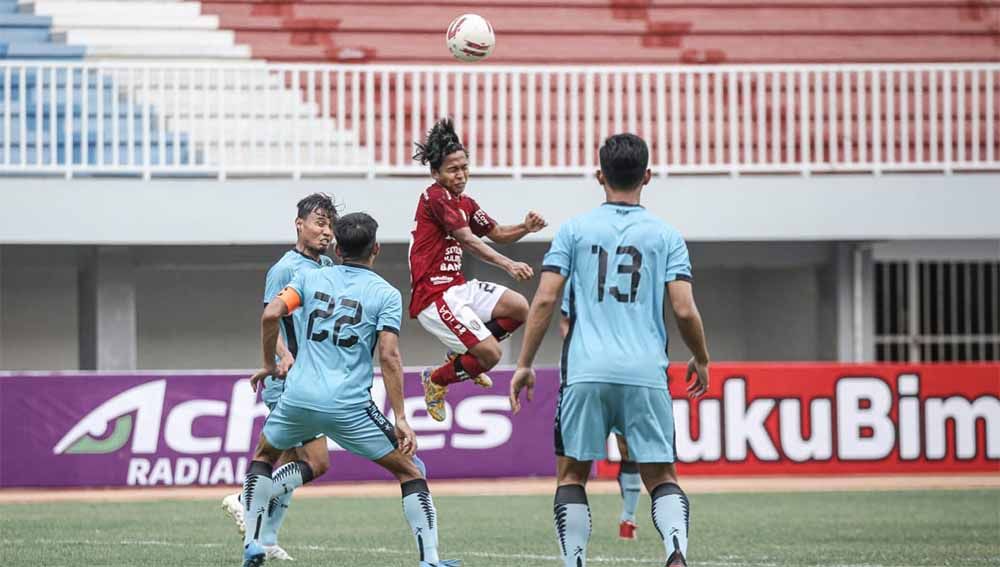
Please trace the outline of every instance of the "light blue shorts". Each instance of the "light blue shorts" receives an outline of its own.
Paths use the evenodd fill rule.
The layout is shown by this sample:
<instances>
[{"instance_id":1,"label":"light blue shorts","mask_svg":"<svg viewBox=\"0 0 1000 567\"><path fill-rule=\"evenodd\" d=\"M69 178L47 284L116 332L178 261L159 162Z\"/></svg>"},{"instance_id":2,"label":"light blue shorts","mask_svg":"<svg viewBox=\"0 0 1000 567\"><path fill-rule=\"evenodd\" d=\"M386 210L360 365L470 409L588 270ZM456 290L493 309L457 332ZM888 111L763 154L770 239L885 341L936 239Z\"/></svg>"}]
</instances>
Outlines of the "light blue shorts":
<instances>
[{"instance_id":1,"label":"light blue shorts","mask_svg":"<svg viewBox=\"0 0 1000 567\"><path fill-rule=\"evenodd\" d=\"M675 461L675 435L671 399L668 390L648 387L594 382L582 382L562 387L556 412L555 433L555 451L558 456L565 456L580 461L607 459L607 443L609 434L613 431L623 436L628 444L630 460L642 463L671 463Z\"/></svg>"},{"instance_id":2,"label":"light blue shorts","mask_svg":"<svg viewBox=\"0 0 1000 567\"><path fill-rule=\"evenodd\" d=\"M282 399L268 416L263 429L263 435L273 447L284 450L309 441L320 435L325 435L350 452L371 460L378 460L393 451L397 444L394 428L372 402L367 406L330 413L291 406Z\"/></svg>"},{"instance_id":3,"label":"light blue shorts","mask_svg":"<svg viewBox=\"0 0 1000 567\"><path fill-rule=\"evenodd\" d=\"M264 387L261 394L262 401L271 409L278 403L285 389L285 380L268 376L263 380Z\"/></svg>"},{"instance_id":4,"label":"light blue shorts","mask_svg":"<svg viewBox=\"0 0 1000 567\"><path fill-rule=\"evenodd\" d=\"M310 442L316 439L322 438L325 436L321 433L317 433L316 435L310 438L301 441L294 446L296 448L301 447ZM274 412L275 409L280 398L280 393L277 398L273 402L269 402L265 401L265 404L269 411L269 415Z\"/></svg>"}]
</instances>

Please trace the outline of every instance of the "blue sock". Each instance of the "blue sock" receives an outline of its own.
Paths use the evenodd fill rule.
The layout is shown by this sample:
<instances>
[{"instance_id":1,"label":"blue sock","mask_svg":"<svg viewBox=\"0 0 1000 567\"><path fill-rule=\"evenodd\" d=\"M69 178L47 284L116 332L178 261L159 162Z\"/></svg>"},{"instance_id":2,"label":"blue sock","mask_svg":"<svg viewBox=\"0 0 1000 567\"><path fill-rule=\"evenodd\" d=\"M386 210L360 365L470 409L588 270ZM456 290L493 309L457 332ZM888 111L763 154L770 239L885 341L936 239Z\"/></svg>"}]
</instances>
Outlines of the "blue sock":
<instances>
[{"instance_id":1,"label":"blue sock","mask_svg":"<svg viewBox=\"0 0 1000 567\"><path fill-rule=\"evenodd\" d=\"M554 506L555 525L564 567L586 567L586 551L591 531L591 517L584 485L564 485L558 487L555 495Z\"/></svg>"},{"instance_id":2,"label":"blue sock","mask_svg":"<svg viewBox=\"0 0 1000 567\"><path fill-rule=\"evenodd\" d=\"M623 501L623 510L619 521L629 521L634 523L637 507L642 485L641 477L638 471L638 464L632 461L623 461L621 464L621 471L618 477L618 480Z\"/></svg>"},{"instance_id":3,"label":"blue sock","mask_svg":"<svg viewBox=\"0 0 1000 567\"><path fill-rule=\"evenodd\" d=\"M417 545L420 561L435 564L439 563L438 549L437 520L436 511L426 481L422 479L415 479L401 484L402 500L404 515L411 528Z\"/></svg>"},{"instance_id":4,"label":"blue sock","mask_svg":"<svg viewBox=\"0 0 1000 567\"><path fill-rule=\"evenodd\" d=\"M313 473L311 467L305 461L297 461L291 463L287 463L275 471L272 476L272 490L267 512L268 518L261 531L260 541L262 545L268 546L277 545L278 534L288 509L294 490L313 479Z\"/></svg>"},{"instance_id":5,"label":"blue sock","mask_svg":"<svg viewBox=\"0 0 1000 567\"><path fill-rule=\"evenodd\" d=\"M671 483L665 483L654 488L651 494L652 502L652 516L653 522L663 540L668 560L672 553L676 551L687 557L689 517L689 501L685 494L677 484Z\"/></svg>"},{"instance_id":6,"label":"blue sock","mask_svg":"<svg viewBox=\"0 0 1000 567\"><path fill-rule=\"evenodd\" d=\"M267 510L271 495L272 483L272 464L260 461L252 461L244 481L243 498L246 526L244 541L244 549L248 548L253 541L260 545L260 535L267 521Z\"/></svg>"}]
</instances>

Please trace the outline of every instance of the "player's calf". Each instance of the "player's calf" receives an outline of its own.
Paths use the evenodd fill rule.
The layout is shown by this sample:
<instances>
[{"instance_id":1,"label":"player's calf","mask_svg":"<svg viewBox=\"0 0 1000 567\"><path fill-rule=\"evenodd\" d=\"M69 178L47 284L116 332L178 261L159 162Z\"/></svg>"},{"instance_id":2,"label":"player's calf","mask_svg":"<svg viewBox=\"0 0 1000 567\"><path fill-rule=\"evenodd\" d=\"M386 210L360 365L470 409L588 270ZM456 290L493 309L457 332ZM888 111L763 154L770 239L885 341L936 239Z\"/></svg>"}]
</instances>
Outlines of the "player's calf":
<instances>
[{"instance_id":1,"label":"player's calf","mask_svg":"<svg viewBox=\"0 0 1000 567\"><path fill-rule=\"evenodd\" d=\"M265 551L260 542L260 534L267 520L267 511L271 496L273 467L270 462L254 460L250 465L244 481L243 498L245 516L248 522L244 538L244 544L243 563L244 567L257 567L263 564L265 557Z\"/></svg>"},{"instance_id":2,"label":"player's calf","mask_svg":"<svg viewBox=\"0 0 1000 567\"><path fill-rule=\"evenodd\" d=\"M632 540L636 539L637 524L635 522L635 516L642 485L638 464L633 461L623 460L618 479L623 505L619 528L619 538L626 540Z\"/></svg>"},{"instance_id":3,"label":"player's calf","mask_svg":"<svg viewBox=\"0 0 1000 567\"><path fill-rule=\"evenodd\" d=\"M664 543L668 567L685 566L688 541L689 515L690 507L687 496L676 483L664 483L657 486L651 491L652 505L651 513L654 525L658 531Z\"/></svg>"},{"instance_id":4,"label":"player's calf","mask_svg":"<svg viewBox=\"0 0 1000 567\"><path fill-rule=\"evenodd\" d=\"M451 560L440 560L438 552L438 524L436 510L429 488L417 460L404 455L396 449L376 462L393 474L400 482L402 500L404 515L410 527L416 542L421 567L458 567L461 561Z\"/></svg>"},{"instance_id":5,"label":"player's calf","mask_svg":"<svg viewBox=\"0 0 1000 567\"><path fill-rule=\"evenodd\" d=\"M586 563L586 551L591 531L591 516L585 488L582 484L569 484L558 487L554 499L554 522L564 567L584 567Z\"/></svg>"}]
</instances>

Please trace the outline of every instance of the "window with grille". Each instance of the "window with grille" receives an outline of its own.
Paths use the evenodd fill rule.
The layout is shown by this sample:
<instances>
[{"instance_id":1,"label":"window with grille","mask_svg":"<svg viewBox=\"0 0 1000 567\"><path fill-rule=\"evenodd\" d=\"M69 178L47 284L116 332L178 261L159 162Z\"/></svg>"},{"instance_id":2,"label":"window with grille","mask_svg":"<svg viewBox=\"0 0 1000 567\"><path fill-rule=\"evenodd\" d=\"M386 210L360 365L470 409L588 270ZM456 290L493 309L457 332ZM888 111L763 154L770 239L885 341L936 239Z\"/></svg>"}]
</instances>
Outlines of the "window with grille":
<instances>
[{"instance_id":1,"label":"window with grille","mask_svg":"<svg viewBox=\"0 0 1000 567\"><path fill-rule=\"evenodd\" d=\"M910 260L875 262L875 360L890 362L952 362L1000 360L1000 261L951 262Z\"/></svg>"}]
</instances>

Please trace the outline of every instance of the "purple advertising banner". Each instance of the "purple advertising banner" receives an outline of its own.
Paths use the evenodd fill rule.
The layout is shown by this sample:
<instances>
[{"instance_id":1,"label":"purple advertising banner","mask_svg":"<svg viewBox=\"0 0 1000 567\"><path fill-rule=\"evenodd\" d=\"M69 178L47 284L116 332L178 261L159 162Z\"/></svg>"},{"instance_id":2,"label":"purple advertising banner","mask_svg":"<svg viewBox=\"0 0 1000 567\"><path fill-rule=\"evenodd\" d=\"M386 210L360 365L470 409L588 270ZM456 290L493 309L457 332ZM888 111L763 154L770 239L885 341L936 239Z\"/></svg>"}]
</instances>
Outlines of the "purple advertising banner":
<instances>
[{"instance_id":1,"label":"purple advertising banner","mask_svg":"<svg viewBox=\"0 0 1000 567\"><path fill-rule=\"evenodd\" d=\"M241 482L268 410L251 390L245 374L144 373L140 374L37 374L0 376L0 487L215 485ZM512 417L507 396L511 371L491 372L496 386L486 391L468 382L451 387L448 396L448 418L438 423L426 415L419 376L408 372L404 384L408 420L418 437L418 454L426 464L430 478L459 478L554 475L553 420L559 383L557 370L539 370L534 402L526 405L517 418ZM374 464L330 443L331 468L319 481L390 479L390 475ZM380 377L371 389L374 402L388 415L388 404Z\"/></svg>"}]
</instances>

